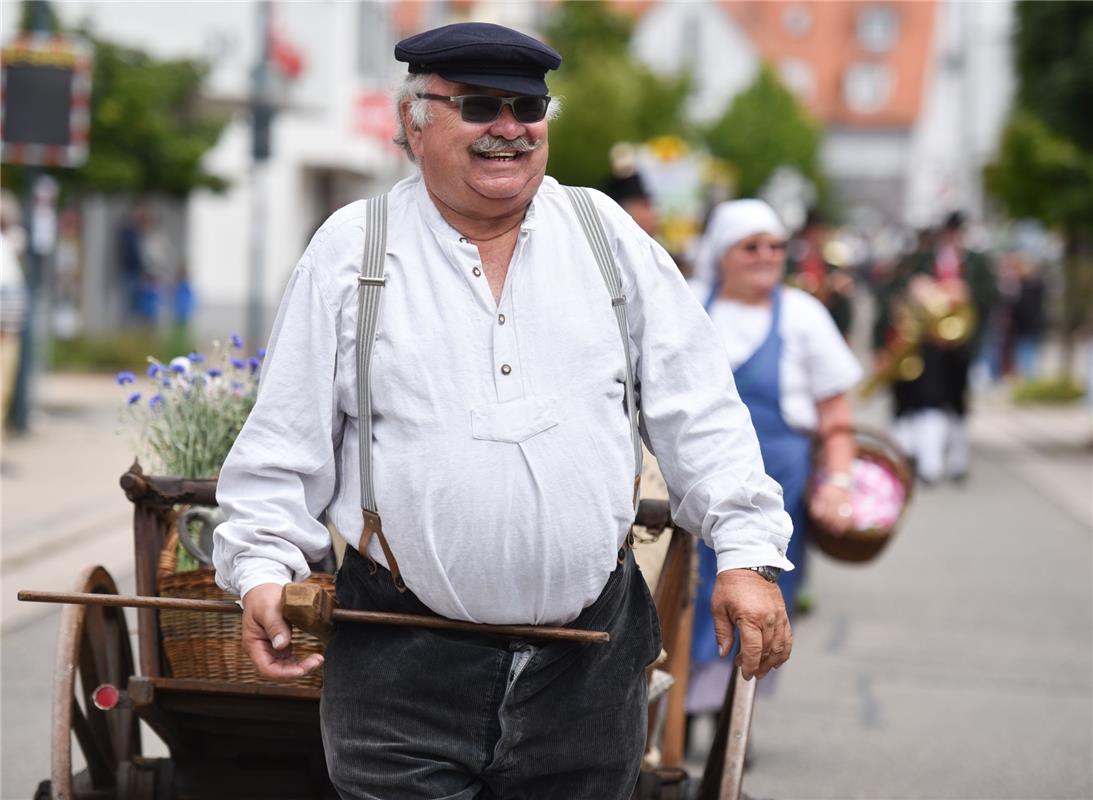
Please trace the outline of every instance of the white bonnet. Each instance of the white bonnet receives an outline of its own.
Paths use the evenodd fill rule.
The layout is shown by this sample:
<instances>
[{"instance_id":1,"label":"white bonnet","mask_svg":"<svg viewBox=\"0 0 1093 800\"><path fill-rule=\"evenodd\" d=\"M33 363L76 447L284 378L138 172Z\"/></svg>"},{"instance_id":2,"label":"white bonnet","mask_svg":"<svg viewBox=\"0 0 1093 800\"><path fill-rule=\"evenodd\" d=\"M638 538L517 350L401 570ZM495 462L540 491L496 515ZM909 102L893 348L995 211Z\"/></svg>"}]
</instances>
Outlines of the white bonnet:
<instances>
[{"instance_id":1,"label":"white bonnet","mask_svg":"<svg viewBox=\"0 0 1093 800\"><path fill-rule=\"evenodd\" d=\"M719 262L725 251L743 239L759 233L767 233L780 237L786 237L786 231L774 210L766 202L756 199L743 199L719 203L714 209L699 244L695 258L693 278L708 285L716 283L719 277Z\"/></svg>"}]
</instances>

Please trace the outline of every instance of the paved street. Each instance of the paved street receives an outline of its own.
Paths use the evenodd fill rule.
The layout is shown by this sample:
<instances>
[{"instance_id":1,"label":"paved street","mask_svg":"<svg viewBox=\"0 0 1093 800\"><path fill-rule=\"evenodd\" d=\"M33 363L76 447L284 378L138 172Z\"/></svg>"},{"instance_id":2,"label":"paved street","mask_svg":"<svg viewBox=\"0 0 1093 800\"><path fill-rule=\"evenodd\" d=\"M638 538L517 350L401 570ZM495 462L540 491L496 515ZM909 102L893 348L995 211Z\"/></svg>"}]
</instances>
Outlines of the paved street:
<instances>
[{"instance_id":1,"label":"paved street","mask_svg":"<svg viewBox=\"0 0 1093 800\"><path fill-rule=\"evenodd\" d=\"M794 660L778 674L777 686L757 700L752 763L743 788L752 798L994 799L1087 798L1093 796L1093 434L1088 408L1015 410L997 393L980 400L974 424L974 470L966 486L921 489L898 537L874 564L847 567L816 556L812 563L816 611L797 623ZM122 391L108 378L53 377L43 383L45 410L30 438L3 443L2 640L0 800L28 798L49 769L49 701L57 611L47 607L22 607L13 600L20 588L69 588L84 565L103 562L127 591L132 589L132 549L128 505L116 482L132 458L116 419Z\"/></svg>"}]
</instances>

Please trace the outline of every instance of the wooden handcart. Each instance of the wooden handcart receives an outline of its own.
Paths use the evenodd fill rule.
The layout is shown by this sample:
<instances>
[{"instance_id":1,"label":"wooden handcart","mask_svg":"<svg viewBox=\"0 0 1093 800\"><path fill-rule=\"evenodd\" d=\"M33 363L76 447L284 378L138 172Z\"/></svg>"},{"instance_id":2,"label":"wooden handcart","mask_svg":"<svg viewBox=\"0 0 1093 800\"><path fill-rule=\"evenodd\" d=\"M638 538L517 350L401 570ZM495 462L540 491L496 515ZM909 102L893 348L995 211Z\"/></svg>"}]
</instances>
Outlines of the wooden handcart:
<instances>
[{"instance_id":1,"label":"wooden handcart","mask_svg":"<svg viewBox=\"0 0 1093 800\"><path fill-rule=\"evenodd\" d=\"M282 685L253 679L233 680L175 676L165 650L161 612L154 608L138 608L135 656L123 607L93 604L67 604L62 612L54 675L50 778L39 785L35 800L181 800L338 798L327 774L320 731L318 685ZM690 644L694 537L673 535L655 595L668 661L661 666L675 681L666 698L650 709L650 746L657 744L658 768L645 771L635 798L716 798L736 800L750 714L750 694L737 690L736 714L731 713L734 688L730 686L718 750L711 756L701 787L683 773L683 709ZM216 506L216 480L191 480L146 476L135 463L120 481L133 506L136 594L148 598L161 595L161 558L181 510L187 506ZM636 525L657 533L672 525L666 501L642 500ZM84 570L75 592L117 596L117 585L105 569L97 566ZM147 757L142 754L140 721L145 722L168 747L167 757Z\"/></svg>"}]
</instances>

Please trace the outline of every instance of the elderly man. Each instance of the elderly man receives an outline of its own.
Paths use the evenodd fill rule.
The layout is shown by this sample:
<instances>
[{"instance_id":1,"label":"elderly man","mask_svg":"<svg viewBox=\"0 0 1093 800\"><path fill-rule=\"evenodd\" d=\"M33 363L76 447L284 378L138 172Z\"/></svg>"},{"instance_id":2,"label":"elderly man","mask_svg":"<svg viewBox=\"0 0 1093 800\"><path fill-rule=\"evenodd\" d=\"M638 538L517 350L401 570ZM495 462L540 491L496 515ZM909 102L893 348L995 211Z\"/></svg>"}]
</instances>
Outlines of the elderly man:
<instances>
[{"instance_id":1,"label":"elderly man","mask_svg":"<svg viewBox=\"0 0 1093 800\"><path fill-rule=\"evenodd\" d=\"M344 798L629 798L638 772L645 737L646 667L661 649L655 611L627 545L640 462L637 425L668 479L676 521L701 535L717 552L720 571L713 603L722 653L740 633L744 674L761 676L789 658L792 636L775 582L791 531L778 486L764 475L756 438L711 325L665 252L604 195L567 190L545 176L550 101L544 77L561 62L557 52L530 37L498 26L466 22L402 40L394 53L411 71L397 100L402 143L421 173L393 187L384 206L361 200L335 213L316 234L292 275L276 320L256 405L221 473L218 498L229 517L216 534L216 564L221 585L243 596L244 646L262 674L274 679L297 677L321 663L319 656L294 659L280 603L282 584L301 579L331 545L326 520L351 544L336 582L341 607L434 614L475 623L561 625L609 632L609 644L589 644L363 625L341 626L327 647L321 713L330 775Z\"/></svg>"}]
</instances>

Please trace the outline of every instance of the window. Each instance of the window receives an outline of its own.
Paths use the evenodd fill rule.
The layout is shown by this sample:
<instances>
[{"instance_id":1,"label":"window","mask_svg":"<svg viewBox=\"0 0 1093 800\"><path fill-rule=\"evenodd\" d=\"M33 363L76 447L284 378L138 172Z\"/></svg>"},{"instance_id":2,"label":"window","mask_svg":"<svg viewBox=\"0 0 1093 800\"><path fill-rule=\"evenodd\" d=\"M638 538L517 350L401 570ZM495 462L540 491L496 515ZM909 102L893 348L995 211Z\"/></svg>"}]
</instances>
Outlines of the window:
<instances>
[{"instance_id":1,"label":"window","mask_svg":"<svg viewBox=\"0 0 1093 800\"><path fill-rule=\"evenodd\" d=\"M875 53L882 53L891 50L896 44L899 34L899 21L898 16L893 8L886 6L870 6L863 9L858 16L856 33L859 44L867 51Z\"/></svg>"},{"instance_id":2,"label":"window","mask_svg":"<svg viewBox=\"0 0 1093 800\"><path fill-rule=\"evenodd\" d=\"M843 84L843 95L846 105L853 111L865 114L878 112L887 105L891 97L894 82L891 70L885 64L860 62L850 66L844 75Z\"/></svg>"},{"instance_id":3,"label":"window","mask_svg":"<svg viewBox=\"0 0 1093 800\"><path fill-rule=\"evenodd\" d=\"M782 20L783 27L786 33L793 38L802 38L810 31L812 23L812 11L803 3L793 3L787 7L783 13Z\"/></svg>"}]
</instances>

